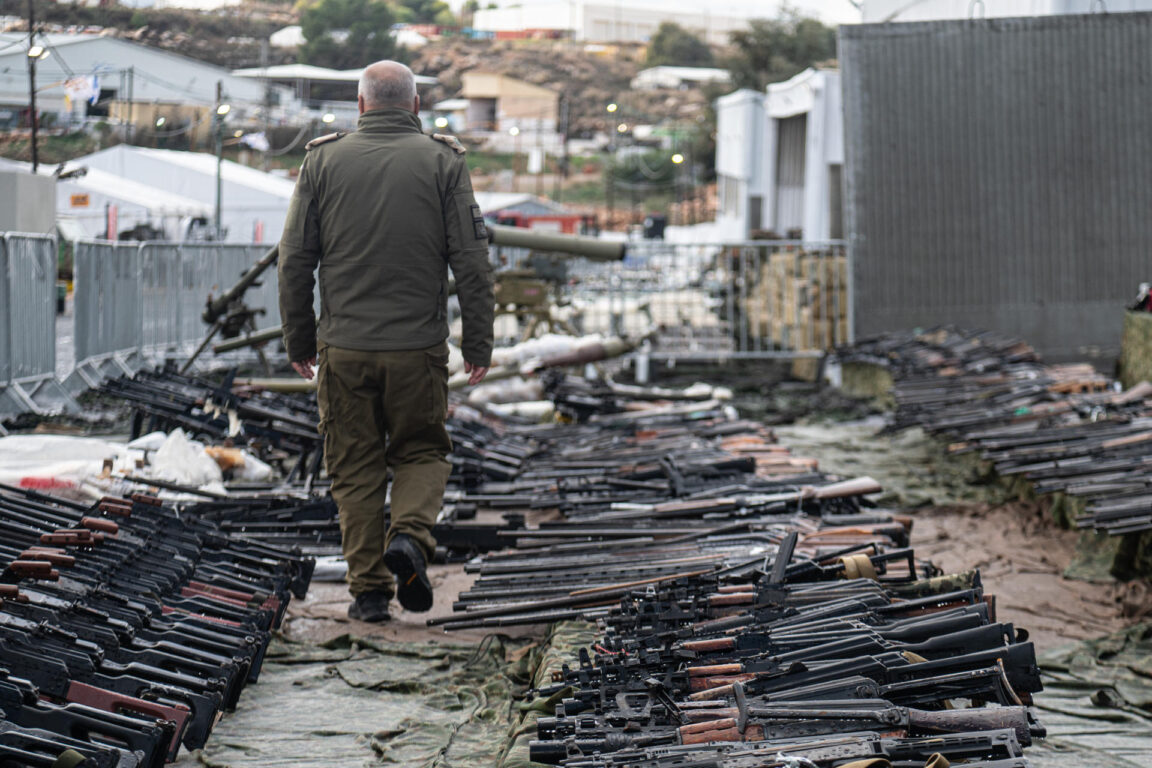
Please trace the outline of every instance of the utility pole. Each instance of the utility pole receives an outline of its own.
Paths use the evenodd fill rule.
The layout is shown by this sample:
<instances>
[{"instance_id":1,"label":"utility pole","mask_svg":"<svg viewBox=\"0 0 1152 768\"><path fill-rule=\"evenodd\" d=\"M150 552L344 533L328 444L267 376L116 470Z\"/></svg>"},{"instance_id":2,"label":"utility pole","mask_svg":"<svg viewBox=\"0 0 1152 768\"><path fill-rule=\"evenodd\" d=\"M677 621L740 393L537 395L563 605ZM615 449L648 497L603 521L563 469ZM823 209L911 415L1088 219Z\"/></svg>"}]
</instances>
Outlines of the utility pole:
<instances>
[{"instance_id":1,"label":"utility pole","mask_svg":"<svg viewBox=\"0 0 1152 768\"><path fill-rule=\"evenodd\" d=\"M134 67L129 66L127 73L128 123L126 130L126 143L132 146L133 142L135 125L134 120L135 107L134 98Z\"/></svg>"},{"instance_id":2,"label":"utility pole","mask_svg":"<svg viewBox=\"0 0 1152 768\"><path fill-rule=\"evenodd\" d=\"M31 149L32 173L36 175L38 168L38 126L36 100L36 63L38 56L32 55L34 45L35 31L34 0L28 0L28 31L29 35L28 44L29 100L29 115L31 130Z\"/></svg>"},{"instance_id":3,"label":"utility pole","mask_svg":"<svg viewBox=\"0 0 1152 768\"><path fill-rule=\"evenodd\" d=\"M568 98L565 94L560 96L560 123L562 152L554 183L553 198L557 203L561 202L563 186L563 181L568 177L570 160L568 148L569 118L569 103Z\"/></svg>"},{"instance_id":4,"label":"utility pole","mask_svg":"<svg viewBox=\"0 0 1152 768\"><path fill-rule=\"evenodd\" d=\"M267 68L269 64L269 40L264 38L261 42L261 67L264 71L264 95L263 103L264 113L264 133L266 138L270 137L272 98L271 82L267 77ZM262 154L262 168L266 173L269 169L269 154L265 150Z\"/></svg>"},{"instance_id":5,"label":"utility pole","mask_svg":"<svg viewBox=\"0 0 1152 768\"><path fill-rule=\"evenodd\" d=\"M216 241L223 240L222 217L222 165L223 143L223 120L224 114L222 100L222 81L217 81L215 107L213 118L216 156L217 156L215 209L215 227Z\"/></svg>"}]
</instances>

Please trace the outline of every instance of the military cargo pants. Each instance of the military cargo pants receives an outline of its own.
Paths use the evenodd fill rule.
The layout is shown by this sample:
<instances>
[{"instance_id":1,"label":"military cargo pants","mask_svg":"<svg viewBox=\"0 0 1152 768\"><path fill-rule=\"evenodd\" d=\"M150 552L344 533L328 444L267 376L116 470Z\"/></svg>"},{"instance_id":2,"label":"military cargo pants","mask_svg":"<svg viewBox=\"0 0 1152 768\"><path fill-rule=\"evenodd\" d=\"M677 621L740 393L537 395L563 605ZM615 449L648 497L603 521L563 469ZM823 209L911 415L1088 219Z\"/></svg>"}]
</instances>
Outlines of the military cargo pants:
<instances>
[{"instance_id":1,"label":"military cargo pants","mask_svg":"<svg viewBox=\"0 0 1152 768\"><path fill-rule=\"evenodd\" d=\"M382 561L385 549L395 535L406 533L422 547L429 562L436 544L431 532L440 508L451 466L445 457L453 448L446 430L448 349L446 342L424 350L384 351L358 351L320 344L318 354L317 393L326 464L340 518L343 552L348 565L347 579L352 596L375 589L394 595L394 580ZM384 515L387 486L386 469L392 469L391 524L385 529Z\"/></svg>"}]
</instances>

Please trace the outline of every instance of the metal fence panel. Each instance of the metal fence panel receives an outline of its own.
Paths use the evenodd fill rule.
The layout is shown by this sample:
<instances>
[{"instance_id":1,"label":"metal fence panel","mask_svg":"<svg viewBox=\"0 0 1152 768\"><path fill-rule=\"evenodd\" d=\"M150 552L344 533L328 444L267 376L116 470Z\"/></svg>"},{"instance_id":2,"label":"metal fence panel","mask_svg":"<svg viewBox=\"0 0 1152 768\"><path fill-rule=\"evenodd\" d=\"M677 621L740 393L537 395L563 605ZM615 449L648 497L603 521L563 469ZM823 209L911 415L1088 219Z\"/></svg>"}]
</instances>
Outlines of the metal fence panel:
<instances>
[{"instance_id":1,"label":"metal fence panel","mask_svg":"<svg viewBox=\"0 0 1152 768\"><path fill-rule=\"evenodd\" d=\"M11 338L11 294L9 282L9 259L6 239L0 238L0 299L3 303L0 307L0 386L6 385L12 378Z\"/></svg>"},{"instance_id":2,"label":"metal fence panel","mask_svg":"<svg viewBox=\"0 0 1152 768\"><path fill-rule=\"evenodd\" d=\"M4 236L4 249L7 254L8 294L6 304L8 309L10 333L9 349L11 380L55 374L55 310L57 242L53 236L9 233Z\"/></svg>"},{"instance_id":3,"label":"metal fence panel","mask_svg":"<svg viewBox=\"0 0 1152 768\"><path fill-rule=\"evenodd\" d=\"M142 343L141 254L139 243L90 242L76 241L74 253L75 291L74 298L76 361L139 349Z\"/></svg>"},{"instance_id":4,"label":"metal fence panel","mask_svg":"<svg viewBox=\"0 0 1152 768\"><path fill-rule=\"evenodd\" d=\"M168 348L183 342L183 303L177 299L181 290L181 252L179 244L163 243L145 243L140 246L141 284L141 346L151 348Z\"/></svg>"},{"instance_id":5,"label":"metal fence panel","mask_svg":"<svg viewBox=\"0 0 1152 768\"><path fill-rule=\"evenodd\" d=\"M557 260L553 280L559 306L548 310L552 324L576 333L619 334L635 339L655 330L653 356L708 361L730 358L760 358L813 356L850 340L848 317L850 287L844 242L815 243L771 241L730 244L679 244L645 241L629 243L629 255L623 263L601 263L578 258ZM522 312L522 318L503 313L497 320L496 337L511 340L521 336L533 316ZM531 256L522 251L504 249L494 256L500 264L525 265Z\"/></svg>"},{"instance_id":6,"label":"metal fence panel","mask_svg":"<svg viewBox=\"0 0 1152 768\"><path fill-rule=\"evenodd\" d=\"M1119 346L1122 308L1148 274L1148 256L1152 243L1152 103L1147 94L1152 63L1152 13L1122 14L842 26L840 43L847 145L846 202L858 300L853 314L860 335L946 322L1021 335L1052 359L1110 354Z\"/></svg>"}]
</instances>

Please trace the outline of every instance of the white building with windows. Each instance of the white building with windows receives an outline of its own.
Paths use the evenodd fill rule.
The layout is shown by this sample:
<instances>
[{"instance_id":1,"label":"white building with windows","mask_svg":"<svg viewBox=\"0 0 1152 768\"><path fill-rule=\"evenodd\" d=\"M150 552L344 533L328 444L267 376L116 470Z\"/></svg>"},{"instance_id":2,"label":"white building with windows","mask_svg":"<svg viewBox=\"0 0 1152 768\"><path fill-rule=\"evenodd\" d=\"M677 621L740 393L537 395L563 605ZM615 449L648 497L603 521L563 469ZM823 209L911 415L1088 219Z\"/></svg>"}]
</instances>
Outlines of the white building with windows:
<instances>
[{"instance_id":1,"label":"white building with windows","mask_svg":"<svg viewBox=\"0 0 1152 768\"><path fill-rule=\"evenodd\" d=\"M769 85L765 94L744 89L716 100L717 128L718 223L725 238L742 239L754 232L770 232L779 237L820 241L843 238L843 196L844 130L839 71L827 69L808 69L788 81Z\"/></svg>"},{"instance_id":2,"label":"white building with windows","mask_svg":"<svg viewBox=\"0 0 1152 768\"><path fill-rule=\"evenodd\" d=\"M729 33L747 26L749 18L762 17L774 13L773 9L763 9L746 14L731 15L702 6L694 11L672 11L666 3L656 6L635 1L593 2L586 0L537 0L533 2L505 3L503 7L479 10L474 13L473 27L478 30L512 37L525 32L546 31L569 33L574 40L603 43L644 43L650 39L662 22L672 22L699 35L709 43L720 45L727 43Z\"/></svg>"},{"instance_id":3,"label":"white building with windows","mask_svg":"<svg viewBox=\"0 0 1152 768\"><path fill-rule=\"evenodd\" d=\"M1097 12L1114 13L1152 11L1152 0L864 0L860 7L863 23L907 22L975 18L1001 18L1054 15L1085 14Z\"/></svg>"}]
</instances>

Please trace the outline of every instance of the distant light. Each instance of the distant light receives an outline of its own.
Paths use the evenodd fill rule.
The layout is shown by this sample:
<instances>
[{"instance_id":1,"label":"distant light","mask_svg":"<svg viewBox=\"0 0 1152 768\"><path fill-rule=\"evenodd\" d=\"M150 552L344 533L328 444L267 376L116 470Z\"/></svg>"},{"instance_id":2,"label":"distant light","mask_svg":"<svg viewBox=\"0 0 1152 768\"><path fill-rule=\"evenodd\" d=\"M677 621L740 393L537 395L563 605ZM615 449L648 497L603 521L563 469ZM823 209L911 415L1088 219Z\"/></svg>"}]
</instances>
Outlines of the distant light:
<instances>
[{"instance_id":1,"label":"distant light","mask_svg":"<svg viewBox=\"0 0 1152 768\"><path fill-rule=\"evenodd\" d=\"M519 135L520 131L520 129L516 126L512 126L509 130L510 135L515 136Z\"/></svg>"},{"instance_id":2,"label":"distant light","mask_svg":"<svg viewBox=\"0 0 1152 768\"><path fill-rule=\"evenodd\" d=\"M42 46L38 45L34 45L28 49L27 54L29 58L38 59L44 59L49 55L49 51Z\"/></svg>"},{"instance_id":3,"label":"distant light","mask_svg":"<svg viewBox=\"0 0 1152 768\"><path fill-rule=\"evenodd\" d=\"M154 124L158 128L162 128L166 123L166 117L159 117Z\"/></svg>"},{"instance_id":4,"label":"distant light","mask_svg":"<svg viewBox=\"0 0 1152 768\"><path fill-rule=\"evenodd\" d=\"M607 105L606 110L607 112L612 113L616 112L619 106L615 103L611 103Z\"/></svg>"},{"instance_id":5,"label":"distant light","mask_svg":"<svg viewBox=\"0 0 1152 768\"><path fill-rule=\"evenodd\" d=\"M444 128L448 126L448 119L442 116L435 119L434 124L437 128Z\"/></svg>"},{"instance_id":6,"label":"distant light","mask_svg":"<svg viewBox=\"0 0 1152 768\"><path fill-rule=\"evenodd\" d=\"M628 129L628 125L625 123L620 123L617 127L617 132L621 133L625 133Z\"/></svg>"},{"instance_id":7,"label":"distant light","mask_svg":"<svg viewBox=\"0 0 1152 768\"><path fill-rule=\"evenodd\" d=\"M243 131L241 130L236 130L233 134L235 138L241 138L243 135Z\"/></svg>"},{"instance_id":8,"label":"distant light","mask_svg":"<svg viewBox=\"0 0 1152 768\"><path fill-rule=\"evenodd\" d=\"M230 105L226 104L220 104L216 110L216 114L221 117L226 116L230 111Z\"/></svg>"},{"instance_id":9,"label":"distant light","mask_svg":"<svg viewBox=\"0 0 1152 768\"><path fill-rule=\"evenodd\" d=\"M326 124L330 124L334 122L336 118L333 113L326 113L321 118L322 122Z\"/></svg>"},{"instance_id":10,"label":"distant light","mask_svg":"<svg viewBox=\"0 0 1152 768\"><path fill-rule=\"evenodd\" d=\"M671 156L671 161L675 164L680 164L684 162L684 157L681 153L676 153Z\"/></svg>"}]
</instances>

